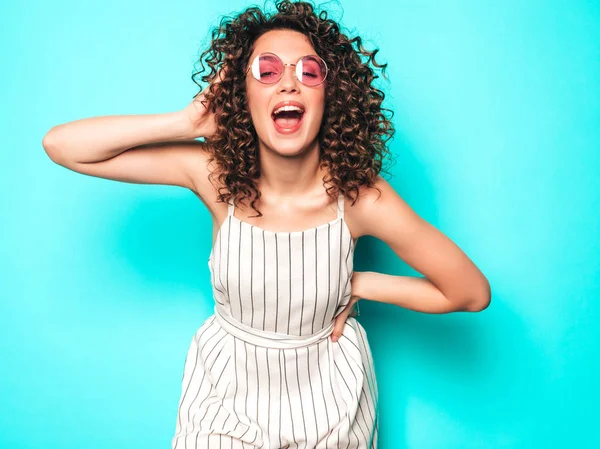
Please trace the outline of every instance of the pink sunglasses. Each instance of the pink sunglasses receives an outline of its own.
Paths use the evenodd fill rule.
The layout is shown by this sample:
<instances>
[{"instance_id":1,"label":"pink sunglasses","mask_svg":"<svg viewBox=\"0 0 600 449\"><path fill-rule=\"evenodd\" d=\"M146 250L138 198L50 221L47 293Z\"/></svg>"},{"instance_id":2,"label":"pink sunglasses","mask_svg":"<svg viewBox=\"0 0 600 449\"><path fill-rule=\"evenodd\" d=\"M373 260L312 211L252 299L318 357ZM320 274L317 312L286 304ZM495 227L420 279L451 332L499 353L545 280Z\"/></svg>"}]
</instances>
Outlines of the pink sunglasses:
<instances>
[{"instance_id":1,"label":"pink sunglasses","mask_svg":"<svg viewBox=\"0 0 600 449\"><path fill-rule=\"evenodd\" d=\"M327 66L324 60L316 55L307 55L302 57L294 64L284 64L282 60L274 53L265 52L258 55L254 58L250 67L246 71L246 75L250 69L252 74L257 81L268 85L277 83L282 77L285 66L294 66L297 79L305 85L313 87L320 85L324 82L328 72Z\"/></svg>"}]
</instances>

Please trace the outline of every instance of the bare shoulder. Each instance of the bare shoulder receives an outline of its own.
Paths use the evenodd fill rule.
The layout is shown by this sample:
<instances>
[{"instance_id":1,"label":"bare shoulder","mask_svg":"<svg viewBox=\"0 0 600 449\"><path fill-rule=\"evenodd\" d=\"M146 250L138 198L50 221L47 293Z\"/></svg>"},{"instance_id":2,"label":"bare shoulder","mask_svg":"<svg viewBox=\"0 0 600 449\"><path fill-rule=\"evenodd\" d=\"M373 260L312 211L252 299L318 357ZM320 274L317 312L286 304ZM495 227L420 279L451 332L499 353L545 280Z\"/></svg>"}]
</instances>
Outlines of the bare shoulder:
<instances>
[{"instance_id":1,"label":"bare shoulder","mask_svg":"<svg viewBox=\"0 0 600 449\"><path fill-rule=\"evenodd\" d=\"M354 239L366 235L373 236L385 240L388 234L397 233L399 229L409 229L419 224L421 219L388 182L383 177L378 176L372 188L364 186L359 189L358 198L353 206L350 199L345 199L345 214Z\"/></svg>"}]
</instances>

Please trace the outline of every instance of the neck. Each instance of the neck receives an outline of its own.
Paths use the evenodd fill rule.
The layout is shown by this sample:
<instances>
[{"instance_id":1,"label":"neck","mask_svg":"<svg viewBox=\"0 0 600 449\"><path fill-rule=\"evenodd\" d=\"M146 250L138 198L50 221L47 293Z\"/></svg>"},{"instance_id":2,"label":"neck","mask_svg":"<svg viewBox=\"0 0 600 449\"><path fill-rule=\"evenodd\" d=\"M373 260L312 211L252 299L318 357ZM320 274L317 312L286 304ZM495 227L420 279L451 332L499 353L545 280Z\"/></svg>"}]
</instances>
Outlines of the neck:
<instances>
[{"instance_id":1,"label":"neck","mask_svg":"<svg viewBox=\"0 0 600 449\"><path fill-rule=\"evenodd\" d=\"M325 171L319 167L320 148L317 138L311 145L296 153L285 154L266 147L261 143L259 151L260 175L258 186L260 192L273 201L291 199L315 193L322 187Z\"/></svg>"}]
</instances>

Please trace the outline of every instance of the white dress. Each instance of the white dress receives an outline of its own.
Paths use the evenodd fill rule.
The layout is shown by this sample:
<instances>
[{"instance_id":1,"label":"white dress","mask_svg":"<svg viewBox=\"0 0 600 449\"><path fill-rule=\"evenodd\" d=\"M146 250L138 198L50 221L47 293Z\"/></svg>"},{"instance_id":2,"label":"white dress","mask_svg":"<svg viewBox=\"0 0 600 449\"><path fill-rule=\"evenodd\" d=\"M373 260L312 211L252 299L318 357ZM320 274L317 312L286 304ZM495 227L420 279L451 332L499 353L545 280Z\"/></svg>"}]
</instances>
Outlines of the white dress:
<instances>
[{"instance_id":1,"label":"white dress","mask_svg":"<svg viewBox=\"0 0 600 449\"><path fill-rule=\"evenodd\" d=\"M343 216L344 198L341 193L338 200L338 216L335 220L307 230L294 232L278 232L265 230L239 219L233 215L234 207L229 203L228 215L219 230L208 261L215 302L214 313L204 321L192 339L184 366L175 435L172 440L172 448L261 448L268 449L291 448L355 448L376 449L378 433L378 392L373 360L365 330L352 314L347 318L341 338L335 343L330 338L335 318L350 301L354 243Z\"/></svg>"}]
</instances>

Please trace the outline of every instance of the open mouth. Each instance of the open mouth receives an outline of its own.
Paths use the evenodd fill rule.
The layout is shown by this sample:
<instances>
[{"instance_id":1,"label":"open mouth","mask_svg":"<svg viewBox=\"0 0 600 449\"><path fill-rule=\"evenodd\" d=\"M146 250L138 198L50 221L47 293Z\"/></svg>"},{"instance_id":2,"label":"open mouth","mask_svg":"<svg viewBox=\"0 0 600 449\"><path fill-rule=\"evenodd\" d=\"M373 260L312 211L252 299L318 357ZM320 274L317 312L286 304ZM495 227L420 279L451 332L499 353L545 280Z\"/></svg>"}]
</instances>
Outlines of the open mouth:
<instances>
[{"instance_id":1,"label":"open mouth","mask_svg":"<svg viewBox=\"0 0 600 449\"><path fill-rule=\"evenodd\" d=\"M294 106L283 106L283 107L276 109L271 115L277 130L281 132L292 132L298 130L301 124L304 114L304 109Z\"/></svg>"}]
</instances>

